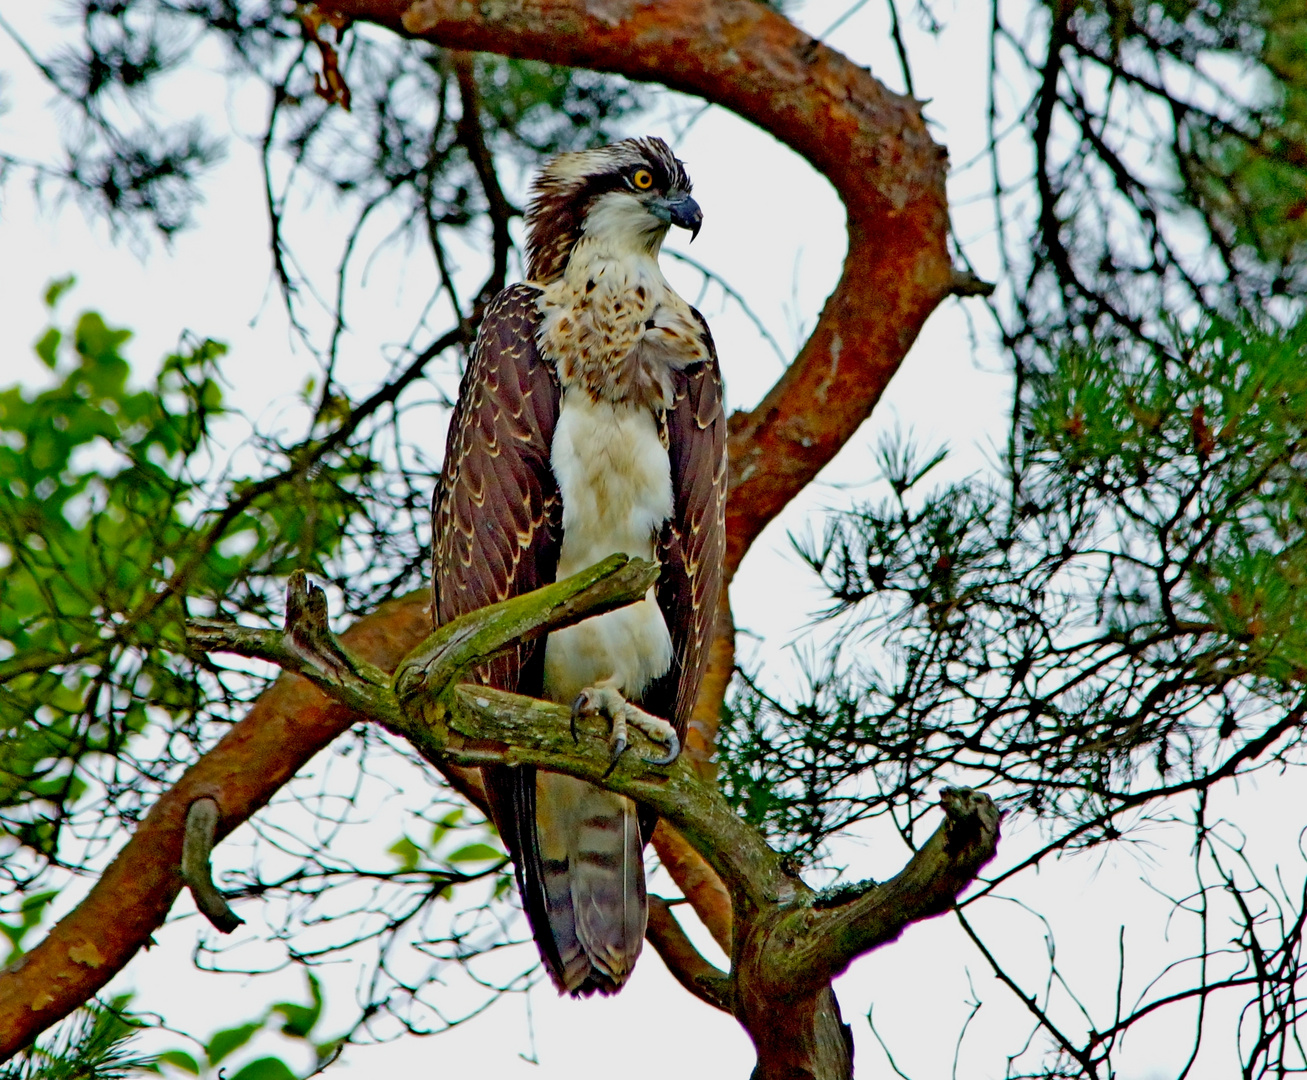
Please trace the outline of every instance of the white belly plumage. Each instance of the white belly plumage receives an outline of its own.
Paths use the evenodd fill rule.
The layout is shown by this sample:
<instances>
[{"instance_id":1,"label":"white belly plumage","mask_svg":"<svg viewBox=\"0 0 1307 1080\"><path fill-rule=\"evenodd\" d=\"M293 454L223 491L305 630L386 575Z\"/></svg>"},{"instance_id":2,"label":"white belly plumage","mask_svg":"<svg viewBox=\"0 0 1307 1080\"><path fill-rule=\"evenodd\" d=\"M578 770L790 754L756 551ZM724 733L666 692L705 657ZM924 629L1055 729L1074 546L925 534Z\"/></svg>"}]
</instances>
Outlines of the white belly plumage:
<instances>
[{"instance_id":1,"label":"white belly plumage","mask_svg":"<svg viewBox=\"0 0 1307 1080\"><path fill-rule=\"evenodd\" d=\"M616 552L652 560L656 535L673 510L669 457L659 438L654 415L647 409L594 401L578 387L564 392L553 440L552 465L563 503L563 533L557 577L573 574ZM605 683L633 700L671 665L671 639L651 589L645 600L549 635L545 651L544 690L549 699L569 704L583 688Z\"/></svg>"}]
</instances>

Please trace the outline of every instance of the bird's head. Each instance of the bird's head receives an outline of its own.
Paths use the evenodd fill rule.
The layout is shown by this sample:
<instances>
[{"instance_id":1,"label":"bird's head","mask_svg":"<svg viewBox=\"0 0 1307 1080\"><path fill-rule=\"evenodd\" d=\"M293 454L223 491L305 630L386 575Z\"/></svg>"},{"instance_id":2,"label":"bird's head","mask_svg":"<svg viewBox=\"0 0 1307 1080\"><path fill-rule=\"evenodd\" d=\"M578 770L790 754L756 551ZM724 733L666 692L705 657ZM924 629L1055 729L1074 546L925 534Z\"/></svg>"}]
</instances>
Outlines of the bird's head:
<instances>
[{"instance_id":1,"label":"bird's head","mask_svg":"<svg viewBox=\"0 0 1307 1080\"><path fill-rule=\"evenodd\" d=\"M561 275L573 248L584 237L600 238L617 247L656 253L672 224L690 230L693 238L698 233L702 219L700 208L690 195L691 183L683 165L661 138L649 137L624 140L604 147L560 155L546 164L535 180L526 217L529 278L543 282Z\"/></svg>"}]
</instances>

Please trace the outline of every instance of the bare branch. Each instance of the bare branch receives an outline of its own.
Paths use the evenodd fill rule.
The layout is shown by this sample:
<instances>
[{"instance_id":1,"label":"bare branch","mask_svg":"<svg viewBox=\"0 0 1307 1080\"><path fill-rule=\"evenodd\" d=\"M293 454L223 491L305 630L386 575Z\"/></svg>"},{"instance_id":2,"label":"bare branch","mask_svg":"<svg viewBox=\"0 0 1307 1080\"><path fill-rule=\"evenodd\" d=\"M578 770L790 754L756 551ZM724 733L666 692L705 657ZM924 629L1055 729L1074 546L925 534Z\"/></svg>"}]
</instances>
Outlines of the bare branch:
<instances>
[{"instance_id":1,"label":"bare branch","mask_svg":"<svg viewBox=\"0 0 1307 1080\"><path fill-rule=\"evenodd\" d=\"M727 805L715 785L703 781L687 759L664 769L628 754L613 771L605 729L599 719L577 725L567 707L477 685L454 685L459 675L510 645L641 599L657 576L656 565L617 555L560 582L464 615L440 628L400 663L393 682L369 665L346 656L319 620L318 604L307 598L293 599L305 579L293 579L285 634L207 622L201 627L205 647L270 660L307 677L333 697L405 738L434 766L530 765L576 776L639 800L672 822L709 863L738 901L758 910L808 891L782 868L780 857ZM291 613L308 625L292 625Z\"/></svg>"},{"instance_id":2,"label":"bare branch","mask_svg":"<svg viewBox=\"0 0 1307 1080\"><path fill-rule=\"evenodd\" d=\"M492 225L493 253L492 270L474 302L478 309L484 307L506 284L509 254L512 246L509 224L510 219L520 213L507 199L498 178L492 153L486 143L480 116L480 91L477 85L472 53L454 49L451 53L451 62L457 79L462 107L462 112L457 127L459 140L467 151L485 195Z\"/></svg>"},{"instance_id":3,"label":"bare branch","mask_svg":"<svg viewBox=\"0 0 1307 1080\"><path fill-rule=\"evenodd\" d=\"M789 986L799 979L823 982L842 973L854 959L898 937L909 924L946 912L984 864L994 856L999 836L1000 813L988 795L965 788L944 788L940 801L946 819L898 876L883 884L871 886L853 899L826 907L819 898L813 910L791 916L795 932L773 934L776 944L769 961L783 970L782 981Z\"/></svg>"},{"instance_id":4,"label":"bare branch","mask_svg":"<svg viewBox=\"0 0 1307 1080\"><path fill-rule=\"evenodd\" d=\"M994 283L985 281L979 277L970 269L955 268L951 275L950 293L955 296L964 297L980 296L987 297L992 295L996 287Z\"/></svg>"},{"instance_id":5,"label":"bare branch","mask_svg":"<svg viewBox=\"0 0 1307 1080\"><path fill-rule=\"evenodd\" d=\"M704 1002L723 1011L731 1012L731 984L730 977L705 959L685 934L667 901L657 895L649 895L649 910L646 936L673 975L684 988Z\"/></svg>"},{"instance_id":6,"label":"bare branch","mask_svg":"<svg viewBox=\"0 0 1307 1080\"><path fill-rule=\"evenodd\" d=\"M530 593L485 607L446 624L403 660L395 676L395 691L403 702L419 694L438 697L459 673L515 643L525 641L641 599L658 577L658 566L646 561L617 554L578 574Z\"/></svg>"}]
</instances>

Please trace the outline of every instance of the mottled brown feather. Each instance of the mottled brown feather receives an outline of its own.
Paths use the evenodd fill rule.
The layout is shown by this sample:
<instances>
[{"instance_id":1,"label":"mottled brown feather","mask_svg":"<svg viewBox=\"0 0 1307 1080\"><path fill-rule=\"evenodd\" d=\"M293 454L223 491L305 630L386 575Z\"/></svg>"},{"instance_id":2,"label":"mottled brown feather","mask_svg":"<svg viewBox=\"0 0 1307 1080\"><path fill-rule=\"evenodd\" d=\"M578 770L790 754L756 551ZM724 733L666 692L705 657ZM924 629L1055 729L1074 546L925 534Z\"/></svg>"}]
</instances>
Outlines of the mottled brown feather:
<instances>
[{"instance_id":1,"label":"mottled brown feather","mask_svg":"<svg viewBox=\"0 0 1307 1080\"><path fill-rule=\"evenodd\" d=\"M674 500L673 513L659 538L657 552L661 570L655 592L673 641L673 658L670 670L646 689L641 702L645 709L672 722L682 740L705 674L716 609L722 584L725 545L726 467L726 421L719 363L710 331L701 314L695 310L709 358L674 374L675 397L663 420L670 460Z\"/></svg>"},{"instance_id":2,"label":"mottled brown feather","mask_svg":"<svg viewBox=\"0 0 1307 1080\"><path fill-rule=\"evenodd\" d=\"M524 593L555 580L561 532L561 503L549 459L561 392L552 368L540 358L535 341L538 289L520 283L501 292L487 309L451 420L444 468L435 493L433 511L433 606L437 625L499 600ZM518 869L519 884L533 929L546 924L542 907L532 911L532 898L539 896L537 860L531 857L535 830L518 830L517 823L534 821L534 774L523 784L519 769L485 769L486 789L495 821ZM537 640L511 650L475 671L475 677L490 686L539 697L542 692L543 643ZM537 934L542 950L552 949L552 939ZM546 964L557 965L557 951L545 953Z\"/></svg>"}]
</instances>

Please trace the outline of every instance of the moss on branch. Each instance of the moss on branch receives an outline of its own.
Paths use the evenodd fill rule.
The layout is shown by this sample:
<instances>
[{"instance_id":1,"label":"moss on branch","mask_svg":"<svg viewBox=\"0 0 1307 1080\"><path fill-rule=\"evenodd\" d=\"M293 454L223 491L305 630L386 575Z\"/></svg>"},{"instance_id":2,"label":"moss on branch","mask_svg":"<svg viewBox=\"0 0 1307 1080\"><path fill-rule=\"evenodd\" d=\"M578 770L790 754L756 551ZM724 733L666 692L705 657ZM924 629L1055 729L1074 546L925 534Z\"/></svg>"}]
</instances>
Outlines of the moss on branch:
<instances>
[{"instance_id":1,"label":"moss on branch","mask_svg":"<svg viewBox=\"0 0 1307 1080\"><path fill-rule=\"evenodd\" d=\"M461 675L506 647L643 598L657 576L656 565L617 554L565 580L462 616L437 630L401 662L393 679L345 651L326 628L324 595L300 573L288 584L287 623L283 631L255 630L209 619L190 625L189 640L196 649L231 652L276 663L307 678L333 698L406 739L432 764L471 767L498 764L537 766L588 780L643 802L674 824L720 875L736 903L752 911L797 899L807 888L783 869L779 856L727 804L715 786L702 780L687 760L665 767L651 766L636 754L625 754L612 770L606 732L597 718L580 722L574 739L571 712L560 705L460 681Z\"/></svg>"}]
</instances>

